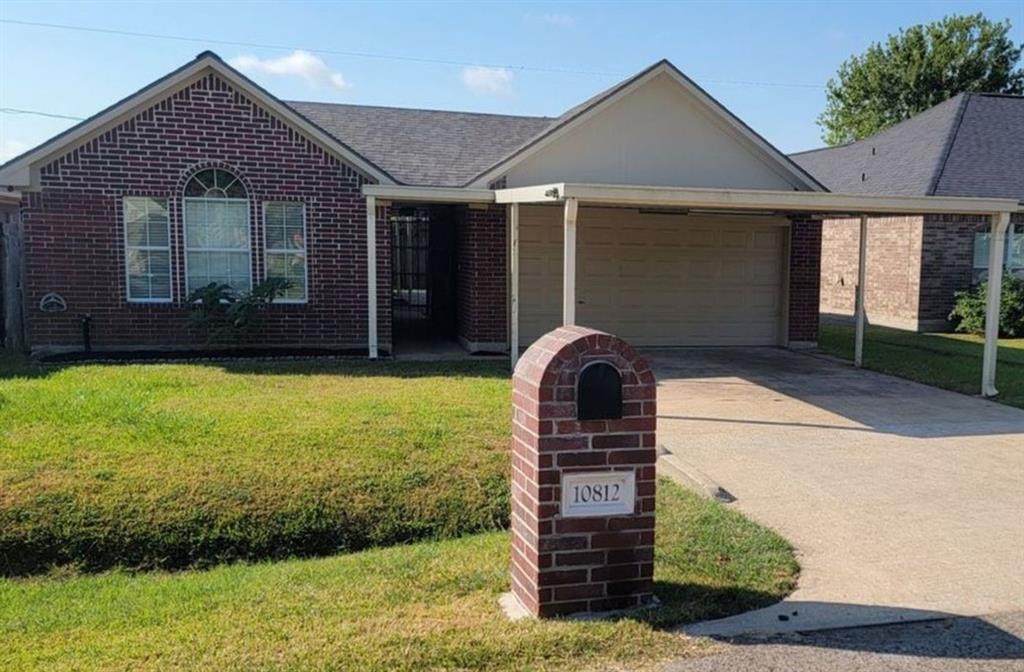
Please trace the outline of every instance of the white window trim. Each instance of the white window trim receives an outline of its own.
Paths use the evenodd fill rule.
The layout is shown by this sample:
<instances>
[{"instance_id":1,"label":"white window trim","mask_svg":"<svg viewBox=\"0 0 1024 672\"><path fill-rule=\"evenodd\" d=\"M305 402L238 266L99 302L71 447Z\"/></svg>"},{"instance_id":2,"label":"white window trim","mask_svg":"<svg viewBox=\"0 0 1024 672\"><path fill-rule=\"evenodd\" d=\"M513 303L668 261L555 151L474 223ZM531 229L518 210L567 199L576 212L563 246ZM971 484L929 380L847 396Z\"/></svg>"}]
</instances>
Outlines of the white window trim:
<instances>
[{"instance_id":1,"label":"white window trim","mask_svg":"<svg viewBox=\"0 0 1024 672\"><path fill-rule=\"evenodd\" d=\"M123 251L124 259L125 296L127 303L142 304L169 304L174 302L174 269L170 223L171 218L170 199L166 197L129 195L122 197L122 206L121 210L122 222L122 232L124 239ZM168 256L168 275L170 295L166 298L132 298L131 293L131 286L128 254L129 250L167 252ZM128 228L127 207L128 201L134 199L163 200L166 214L165 221L168 243L166 247L156 246L137 246L129 244L128 235Z\"/></svg>"},{"instance_id":2,"label":"white window trim","mask_svg":"<svg viewBox=\"0 0 1024 672\"><path fill-rule=\"evenodd\" d=\"M1013 264L1012 248L1016 238L1024 238L1024 227L1019 224L1014 224L1012 222L1007 231L1004 249L1004 255L1003 264L1004 272L1016 272L1024 269L1024 263L1017 265ZM988 271L988 260L987 247L984 259L984 265L980 266L975 264L976 251L979 237L985 237L988 241L988 245L991 245L991 233L987 231L977 231L973 240L972 255L972 271L975 273ZM1021 231L1017 232L1014 227L1022 227Z\"/></svg>"},{"instance_id":3,"label":"white window trim","mask_svg":"<svg viewBox=\"0 0 1024 672\"><path fill-rule=\"evenodd\" d=\"M183 265L185 294L186 298L191 295L194 290L190 285L188 269L188 258L190 252L214 252L239 253L244 250L237 248L190 248L188 237L187 206L188 201L209 201L246 203L246 216L245 229L247 237L247 247L244 251L249 255L249 269L250 291L254 283L253 272L252 245L251 216L249 204L250 198L219 198L197 197L182 197L182 232L184 252Z\"/></svg>"},{"instance_id":4,"label":"white window trim","mask_svg":"<svg viewBox=\"0 0 1024 672\"><path fill-rule=\"evenodd\" d=\"M268 200L263 202L262 212L263 226L262 232L264 245L263 264L264 280L269 277L269 255L274 254L295 254L298 250L282 249L271 249L266 243L267 239L266 230L266 214L268 205L283 204L300 204L302 213L302 226L304 246L302 251L305 269L304 278L304 299L275 298L273 303L288 304L309 304L309 243L305 202L280 200Z\"/></svg>"}]
</instances>

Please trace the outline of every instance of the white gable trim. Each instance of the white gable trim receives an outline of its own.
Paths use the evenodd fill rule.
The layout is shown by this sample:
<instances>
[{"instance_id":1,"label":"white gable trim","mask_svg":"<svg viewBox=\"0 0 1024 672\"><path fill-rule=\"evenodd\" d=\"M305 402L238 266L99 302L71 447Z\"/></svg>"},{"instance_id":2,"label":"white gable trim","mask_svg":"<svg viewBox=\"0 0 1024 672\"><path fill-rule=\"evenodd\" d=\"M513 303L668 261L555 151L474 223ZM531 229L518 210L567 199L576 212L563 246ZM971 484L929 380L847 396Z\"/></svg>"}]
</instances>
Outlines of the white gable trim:
<instances>
[{"instance_id":1,"label":"white gable trim","mask_svg":"<svg viewBox=\"0 0 1024 672\"><path fill-rule=\"evenodd\" d=\"M92 117L8 162L0 168L0 185L15 188L39 189L39 168L79 146L117 126L179 90L184 88L213 72L246 96L260 104L311 139L331 154L383 184L396 184L395 180L383 170L309 121L210 52L204 52L193 61Z\"/></svg>"},{"instance_id":2,"label":"white gable trim","mask_svg":"<svg viewBox=\"0 0 1024 672\"><path fill-rule=\"evenodd\" d=\"M821 184L758 134L667 61L662 61L622 84L619 88L565 122L546 132L522 148L472 180L466 187L485 187L508 172L512 168L539 152L563 136L662 74L668 75L688 94L697 101L713 120L726 131L749 147L754 155L774 172L798 189L806 191L828 191Z\"/></svg>"}]
</instances>

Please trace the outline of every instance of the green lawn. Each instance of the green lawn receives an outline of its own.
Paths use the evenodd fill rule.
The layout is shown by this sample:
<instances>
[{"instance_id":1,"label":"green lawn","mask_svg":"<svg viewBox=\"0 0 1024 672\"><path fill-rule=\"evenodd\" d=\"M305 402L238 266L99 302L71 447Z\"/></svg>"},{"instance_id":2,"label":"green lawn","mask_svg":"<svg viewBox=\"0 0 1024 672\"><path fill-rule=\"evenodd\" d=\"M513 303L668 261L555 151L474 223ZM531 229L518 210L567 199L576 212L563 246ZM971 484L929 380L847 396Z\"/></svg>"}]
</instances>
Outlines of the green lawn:
<instances>
[{"instance_id":1,"label":"green lawn","mask_svg":"<svg viewBox=\"0 0 1024 672\"><path fill-rule=\"evenodd\" d=\"M200 567L223 561L318 555L505 528L508 515L509 380L501 364L481 362L408 364L336 361L206 364L80 365L42 371L8 357L0 360L0 575L39 573L54 565L76 565L79 569Z\"/></svg>"},{"instance_id":2,"label":"green lawn","mask_svg":"<svg viewBox=\"0 0 1024 672\"><path fill-rule=\"evenodd\" d=\"M426 542L320 559L220 566L210 570L133 575L114 573L81 576L0 580L0 670L38 670L360 670L560 670L642 664L658 658L701 654L705 645L665 630L670 625L766 605L790 592L798 569L787 542L730 510L664 481L659 484L656 579L663 606L632 618L594 622L564 620L508 622L497 608L497 596L508 589L509 538L506 532L485 533L442 542Z\"/></svg>"},{"instance_id":3,"label":"green lawn","mask_svg":"<svg viewBox=\"0 0 1024 672\"><path fill-rule=\"evenodd\" d=\"M980 393L983 339L976 336L961 334L921 334L869 325L865 335L864 352L864 367L975 396ZM1024 409L1024 339L999 339L996 387L1001 391L997 401ZM853 326L822 324L819 342L822 349L830 354L847 359L853 359L854 331Z\"/></svg>"}]
</instances>

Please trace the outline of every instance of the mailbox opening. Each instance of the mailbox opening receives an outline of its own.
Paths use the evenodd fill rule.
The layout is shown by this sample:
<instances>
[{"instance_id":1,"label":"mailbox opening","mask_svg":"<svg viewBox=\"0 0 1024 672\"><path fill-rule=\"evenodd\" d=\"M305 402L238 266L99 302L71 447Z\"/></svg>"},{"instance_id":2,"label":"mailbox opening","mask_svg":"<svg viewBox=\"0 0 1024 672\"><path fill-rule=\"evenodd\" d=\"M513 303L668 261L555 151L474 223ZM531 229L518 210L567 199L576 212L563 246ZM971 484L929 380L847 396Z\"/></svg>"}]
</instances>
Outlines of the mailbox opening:
<instances>
[{"instance_id":1,"label":"mailbox opening","mask_svg":"<svg viewBox=\"0 0 1024 672\"><path fill-rule=\"evenodd\" d=\"M606 362L594 362L584 367L579 374L577 394L577 416L579 420L622 419L622 378L617 368Z\"/></svg>"}]
</instances>

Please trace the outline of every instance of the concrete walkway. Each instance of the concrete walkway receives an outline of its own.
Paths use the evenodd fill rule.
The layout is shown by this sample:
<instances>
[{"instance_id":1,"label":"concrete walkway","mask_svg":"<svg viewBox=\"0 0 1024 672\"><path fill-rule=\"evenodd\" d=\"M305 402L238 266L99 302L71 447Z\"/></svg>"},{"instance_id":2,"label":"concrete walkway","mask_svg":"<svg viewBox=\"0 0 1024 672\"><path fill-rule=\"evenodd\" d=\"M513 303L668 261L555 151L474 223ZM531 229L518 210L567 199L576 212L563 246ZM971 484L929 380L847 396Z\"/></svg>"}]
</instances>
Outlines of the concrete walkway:
<instances>
[{"instance_id":1,"label":"concrete walkway","mask_svg":"<svg viewBox=\"0 0 1024 672\"><path fill-rule=\"evenodd\" d=\"M719 636L788 632L927 619L945 615L973 616L1024 610L1024 411L848 366L819 357L773 349L694 349L647 352L659 380L659 441L673 453L661 467L712 489L716 484L736 497L735 507L781 533L795 544L803 568L798 588L789 599L773 607L687 628L690 634Z\"/></svg>"}]
</instances>

